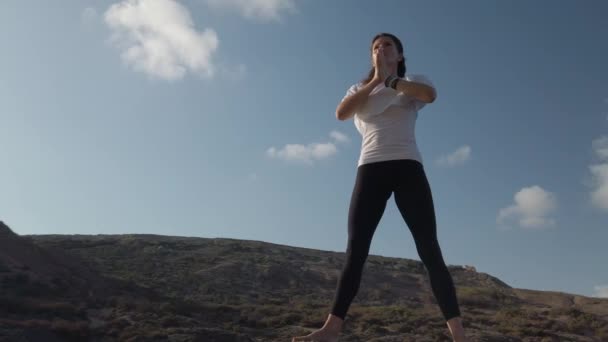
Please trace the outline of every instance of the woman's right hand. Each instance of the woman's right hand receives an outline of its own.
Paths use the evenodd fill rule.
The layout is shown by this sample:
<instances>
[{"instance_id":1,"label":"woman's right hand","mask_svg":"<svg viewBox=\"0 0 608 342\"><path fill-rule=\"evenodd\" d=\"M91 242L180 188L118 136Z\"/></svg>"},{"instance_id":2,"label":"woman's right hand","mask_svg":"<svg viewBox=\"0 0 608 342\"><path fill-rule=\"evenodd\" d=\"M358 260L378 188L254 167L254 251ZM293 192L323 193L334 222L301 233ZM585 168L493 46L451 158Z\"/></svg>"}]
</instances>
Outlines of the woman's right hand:
<instances>
[{"instance_id":1,"label":"woman's right hand","mask_svg":"<svg viewBox=\"0 0 608 342\"><path fill-rule=\"evenodd\" d=\"M381 47L374 52L373 57L374 67L375 71L374 78L376 81L383 82L390 76L390 72L387 67L386 58L384 54L384 49Z\"/></svg>"}]
</instances>

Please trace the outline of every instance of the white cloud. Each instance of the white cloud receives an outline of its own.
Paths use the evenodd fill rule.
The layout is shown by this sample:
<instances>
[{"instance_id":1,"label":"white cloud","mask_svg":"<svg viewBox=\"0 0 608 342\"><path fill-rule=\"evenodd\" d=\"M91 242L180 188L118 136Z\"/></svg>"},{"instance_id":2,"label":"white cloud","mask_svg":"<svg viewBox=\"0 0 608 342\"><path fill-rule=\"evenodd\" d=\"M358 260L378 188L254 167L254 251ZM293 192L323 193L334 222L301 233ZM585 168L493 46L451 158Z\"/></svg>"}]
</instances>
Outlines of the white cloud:
<instances>
[{"instance_id":1,"label":"white cloud","mask_svg":"<svg viewBox=\"0 0 608 342\"><path fill-rule=\"evenodd\" d=\"M122 58L125 63L137 71L145 73L152 77L168 80L175 80L183 78L186 73L190 72L209 77L213 76L215 69L211 58L217 49L219 41L215 31L211 29L206 29L202 32L198 32L195 28L188 9L173 0L125 0L112 5L105 13L105 21L112 32L110 41L122 50Z\"/></svg>"},{"instance_id":2,"label":"white cloud","mask_svg":"<svg viewBox=\"0 0 608 342\"><path fill-rule=\"evenodd\" d=\"M470 160L471 154L471 147L467 145L464 145L452 153L448 155L444 155L437 159L437 164L441 166L455 166L464 164L466 161Z\"/></svg>"},{"instance_id":3,"label":"white cloud","mask_svg":"<svg viewBox=\"0 0 608 342\"><path fill-rule=\"evenodd\" d=\"M591 191L591 201L593 205L601 209L608 211L608 136L603 136L592 141L592 145L594 153L600 162L589 166L590 171L593 179L593 188Z\"/></svg>"},{"instance_id":4,"label":"white cloud","mask_svg":"<svg viewBox=\"0 0 608 342\"><path fill-rule=\"evenodd\" d=\"M608 136L603 136L594 140L593 139L592 145L594 152L596 155L600 160L608 162Z\"/></svg>"},{"instance_id":5,"label":"white cloud","mask_svg":"<svg viewBox=\"0 0 608 342\"><path fill-rule=\"evenodd\" d=\"M331 142L327 142L323 143L312 143L307 145L297 144L287 144L281 148L270 147L266 152L266 155L271 158L279 159L290 162L296 162L311 165L316 161L330 158L338 152L338 149L335 143ZM330 137L337 143L346 143L350 141L348 137L342 133L334 130L330 132Z\"/></svg>"},{"instance_id":6,"label":"white cloud","mask_svg":"<svg viewBox=\"0 0 608 342\"><path fill-rule=\"evenodd\" d=\"M608 298L608 285L604 285L600 286L594 286L594 288L595 292L594 297L604 298Z\"/></svg>"},{"instance_id":7,"label":"white cloud","mask_svg":"<svg viewBox=\"0 0 608 342\"><path fill-rule=\"evenodd\" d=\"M294 144L286 144L283 148L279 149L272 147L267 150L267 155L272 158L276 158L288 161L299 162L307 164L311 164L315 161L325 159L337 153L337 147L332 143L315 143L306 145Z\"/></svg>"},{"instance_id":8,"label":"white cloud","mask_svg":"<svg viewBox=\"0 0 608 342\"><path fill-rule=\"evenodd\" d=\"M590 170L593 177L593 181L595 185L594 189L591 193L591 198L592 204L601 209L608 210L608 163L602 163L604 164L591 165Z\"/></svg>"},{"instance_id":9,"label":"white cloud","mask_svg":"<svg viewBox=\"0 0 608 342\"><path fill-rule=\"evenodd\" d=\"M271 20L279 21L283 12L294 12L296 8L294 0L206 0L206 2L211 8L218 9L223 9L236 11L243 16L250 19Z\"/></svg>"},{"instance_id":10,"label":"white cloud","mask_svg":"<svg viewBox=\"0 0 608 342\"><path fill-rule=\"evenodd\" d=\"M549 227L555 225L555 220L549 216L557 208L557 201L555 195L546 191L539 186L535 185L527 188L523 188L514 195L514 204L508 207L500 209L497 219L498 224L505 224L506 222L514 220L523 228L540 228Z\"/></svg>"},{"instance_id":11,"label":"white cloud","mask_svg":"<svg viewBox=\"0 0 608 342\"><path fill-rule=\"evenodd\" d=\"M88 24L93 22L98 19L97 18L97 13L96 9L91 7L86 7L83 11L81 15L82 22L86 24Z\"/></svg>"},{"instance_id":12,"label":"white cloud","mask_svg":"<svg viewBox=\"0 0 608 342\"><path fill-rule=\"evenodd\" d=\"M346 135L338 131L333 130L335 131L330 132L330 137L339 143L347 143L351 140Z\"/></svg>"}]
</instances>

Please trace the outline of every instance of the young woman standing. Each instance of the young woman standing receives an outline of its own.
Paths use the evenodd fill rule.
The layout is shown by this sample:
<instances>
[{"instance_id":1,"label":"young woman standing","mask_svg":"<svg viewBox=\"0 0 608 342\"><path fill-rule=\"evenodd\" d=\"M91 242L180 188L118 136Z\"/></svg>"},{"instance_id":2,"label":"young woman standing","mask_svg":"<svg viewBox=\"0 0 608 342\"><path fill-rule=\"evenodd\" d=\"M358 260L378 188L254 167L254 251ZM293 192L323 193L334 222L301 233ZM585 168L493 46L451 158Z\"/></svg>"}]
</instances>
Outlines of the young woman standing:
<instances>
[{"instance_id":1,"label":"young woman standing","mask_svg":"<svg viewBox=\"0 0 608 342\"><path fill-rule=\"evenodd\" d=\"M392 194L399 210L415 241L416 248L428 274L432 290L452 336L455 342L466 341L454 284L443 258L437 237L433 199L415 137L415 125L419 110L436 99L436 89L426 77L405 75L406 69L402 43L392 34L380 33L372 41L371 54L373 67L365 79L349 88L346 95L336 108L336 117L340 120L354 118L354 122L362 137L362 144L355 183L350 204L348 220L348 241L346 253L346 262L339 279L331 312L322 328L306 336L294 337L292 341L334 342L338 339L346 313L359 288L363 268L368 255L373 235L385 209L388 200Z\"/></svg>"}]
</instances>

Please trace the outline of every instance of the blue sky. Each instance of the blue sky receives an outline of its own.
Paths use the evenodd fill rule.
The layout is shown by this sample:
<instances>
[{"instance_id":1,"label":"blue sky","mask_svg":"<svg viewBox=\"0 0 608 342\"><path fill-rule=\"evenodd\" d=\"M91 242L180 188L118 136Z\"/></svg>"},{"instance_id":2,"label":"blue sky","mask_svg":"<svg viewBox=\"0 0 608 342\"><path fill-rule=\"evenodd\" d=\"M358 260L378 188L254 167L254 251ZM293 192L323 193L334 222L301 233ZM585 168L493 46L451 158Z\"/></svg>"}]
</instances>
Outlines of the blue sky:
<instances>
[{"instance_id":1,"label":"blue sky","mask_svg":"<svg viewBox=\"0 0 608 342\"><path fill-rule=\"evenodd\" d=\"M0 218L20 234L110 234L133 233L248 239L326 250L345 251L347 215L361 140L352 121L336 121L334 110L349 86L363 77L370 67L369 43L377 32L392 32L403 40L409 73L424 74L436 84L439 98L420 112L416 134L435 200L440 244L448 265L471 265L516 287L608 297L608 66L608 27L605 23L606 1L504 1L391 1L377 2L342 0L329 2L288 0L94 1L70 1L59 6L44 2L3 1L0 7L0 160ZM373 241L371 253L419 260L413 241L391 198Z\"/></svg>"}]
</instances>

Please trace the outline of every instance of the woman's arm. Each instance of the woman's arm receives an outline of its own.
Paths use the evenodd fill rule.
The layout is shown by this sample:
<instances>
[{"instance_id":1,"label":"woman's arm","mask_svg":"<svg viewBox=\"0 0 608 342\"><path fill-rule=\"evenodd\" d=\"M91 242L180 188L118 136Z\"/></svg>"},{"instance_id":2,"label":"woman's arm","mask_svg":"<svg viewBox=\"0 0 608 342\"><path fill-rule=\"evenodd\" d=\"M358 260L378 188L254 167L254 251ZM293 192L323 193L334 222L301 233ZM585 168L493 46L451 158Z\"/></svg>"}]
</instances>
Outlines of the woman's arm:
<instances>
[{"instance_id":1,"label":"woman's arm","mask_svg":"<svg viewBox=\"0 0 608 342\"><path fill-rule=\"evenodd\" d=\"M413 97L423 102L428 103L432 103L436 98L436 89L430 86L420 83L404 80L406 79L399 79L396 83L395 89L400 92Z\"/></svg>"},{"instance_id":2,"label":"woman's arm","mask_svg":"<svg viewBox=\"0 0 608 342\"><path fill-rule=\"evenodd\" d=\"M382 83L380 79L373 78L372 80L353 94L343 99L337 107L336 110L336 115L337 119L342 121L351 118L364 103L371 92L378 84Z\"/></svg>"},{"instance_id":3,"label":"woman's arm","mask_svg":"<svg viewBox=\"0 0 608 342\"><path fill-rule=\"evenodd\" d=\"M387 68L384 52L382 47L374 52L373 56L374 74L372 80L352 95L343 99L336 109L336 117L340 120L345 120L353 116L364 103L369 95L376 86L384 82L387 77L390 76L390 72Z\"/></svg>"}]
</instances>

